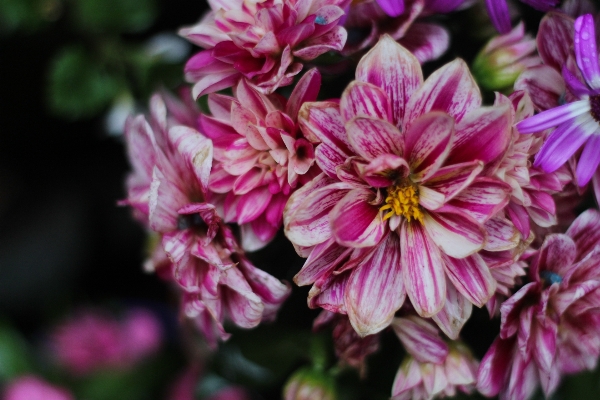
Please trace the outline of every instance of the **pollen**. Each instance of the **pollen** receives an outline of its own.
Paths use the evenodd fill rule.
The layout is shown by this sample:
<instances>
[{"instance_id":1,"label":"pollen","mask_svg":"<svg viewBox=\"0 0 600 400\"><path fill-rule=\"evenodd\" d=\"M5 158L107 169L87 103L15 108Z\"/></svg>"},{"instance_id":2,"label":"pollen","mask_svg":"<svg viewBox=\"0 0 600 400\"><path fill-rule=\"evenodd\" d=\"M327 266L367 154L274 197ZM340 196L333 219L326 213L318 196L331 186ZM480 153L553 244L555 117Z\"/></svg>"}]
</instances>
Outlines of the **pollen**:
<instances>
[{"instance_id":1,"label":"pollen","mask_svg":"<svg viewBox=\"0 0 600 400\"><path fill-rule=\"evenodd\" d=\"M593 95L595 96L590 96L589 100L590 104L590 112L595 121L600 123L600 95Z\"/></svg>"},{"instance_id":2,"label":"pollen","mask_svg":"<svg viewBox=\"0 0 600 400\"><path fill-rule=\"evenodd\" d=\"M405 217L408 221L414 220L423 221L423 213L420 208L419 204L418 189L412 182L392 186L387 189L387 196L384 204L379 211L386 212L382 220L386 220L396 215Z\"/></svg>"}]
</instances>

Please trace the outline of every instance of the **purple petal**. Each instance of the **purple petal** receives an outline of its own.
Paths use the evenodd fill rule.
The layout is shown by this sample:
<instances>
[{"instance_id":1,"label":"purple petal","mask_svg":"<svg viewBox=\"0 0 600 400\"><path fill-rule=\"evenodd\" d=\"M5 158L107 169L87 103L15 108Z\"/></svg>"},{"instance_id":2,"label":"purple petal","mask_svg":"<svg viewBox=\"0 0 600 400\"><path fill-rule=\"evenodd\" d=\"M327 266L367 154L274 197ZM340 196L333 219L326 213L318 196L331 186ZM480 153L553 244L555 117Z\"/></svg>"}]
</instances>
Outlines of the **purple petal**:
<instances>
[{"instance_id":1,"label":"purple petal","mask_svg":"<svg viewBox=\"0 0 600 400\"><path fill-rule=\"evenodd\" d=\"M600 89L600 68L598 64L598 53L596 44L594 20L592 15L588 14L576 19L574 26L575 30L574 44L577 63L586 81L592 89Z\"/></svg>"},{"instance_id":2,"label":"purple petal","mask_svg":"<svg viewBox=\"0 0 600 400\"><path fill-rule=\"evenodd\" d=\"M544 111L534 116L528 118L518 123L516 126L520 133L529 133L540 132L546 129L558 126L566 122L569 122L577 117L590 111L589 101L585 100L581 100L563 105L549 110Z\"/></svg>"},{"instance_id":3,"label":"purple petal","mask_svg":"<svg viewBox=\"0 0 600 400\"><path fill-rule=\"evenodd\" d=\"M379 244L374 252L353 270L348 281L345 294L345 303L349 319L356 332L362 337L376 333L387 327L391 322L395 313L404 303L405 293L402 272L399 240L397 235L389 234L386 239Z\"/></svg>"},{"instance_id":4,"label":"purple petal","mask_svg":"<svg viewBox=\"0 0 600 400\"><path fill-rule=\"evenodd\" d=\"M514 90L523 90L528 92L536 108L541 111L550 109L559 106L562 96L566 89L564 80L560 73L555 69L548 65L538 65L527 69L520 74L515 83Z\"/></svg>"},{"instance_id":5,"label":"purple petal","mask_svg":"<svg viewBox=\"0 0 600 400\"><path fill-rule=\"evenodd\" d=\"M369 118L359 117L352 120L346 124L346 129L349 140L354 150L365 159L370 161L380 155L387 154L403 155L404 139L403 135L395 126L384 120Z\"/></svg>"},{"instance_id":6,"label":"purple petal","mask_svg":"<svg viewBox=\"0 0 600 400\"><path fill-rule=\"evenodd\" d=\"M585 186L590 180L596 171L600 162L600 134L593 134L587 141L584 147L584 149L579 159L576 172L578 185L581 187Z\"/></svg>"},{"instance_id":7,"label":"purple petal","mask_svg":"<svg viewBox=\"0 0 600 400\"><path fill-rule=\"evenodd\" d=\"M422 63L438 59L445 53L449 46L450 38L449 32L441 26L435 23L415 22L399 41L404 46Z\"/></svg>"},{"instance_id":8,"label":"purple petal","mask_svg":"<svg viewBox=\"0 0 600 400\"><path fill-rule=\"evenodd\" d=\"M387 96L383 90L376 86L368 83L357 81L352 81L344 91L340 100L340 110L344 121L349 121L355 117L363 117L381 119L392 123L392 113Z\"/></svg>"},{"instance_id":9,"label":"purple petal","mask_svg":"<svg viewBox=\"0 0 600 400\"><path fill-rule=\"evenodd\" d=\"M477 253L461 259L444 256L445 264L445 270L449 279L459 292L467 298L471 302L479 307L483 307L488 300L492 297L496 289L496 281L493 277L487 265Z\"/></svg>"},{"instance_id":10,"label":"purple petal","mask_svg":"<svg viewBox=\"0 0 600 400\"><path fill-rule=\"evenodd\" d=\"M389 16L393 18L400 16L404 12L405 8L404 0L376 0L378 4L385 13Z\"/></svg>"},{"instance_id":11,"label":"purple petal","mask_svg":"<svg viewBox=\"0 0 600 400\"><path fill-rule=\"evenodd\" d=\"M382 219L378 207L371 204L375 195L371 190L364 188L356 188L347 193L342 199L337 201L337 203L330 214L332 233L338 242L343 245L351 247L368 247L373 246L379 243L385 234L387 225Z\"/></svg>"},{"instance_id":12,"label":"purple petal","mask_svg":"<svg viewBox=\"0 0 600 400\"><path fill-rule=\"evenodd\" d=\"M560 71L572 54L572 46L574 35L574 22L572 18L562 13L551 12L545 15L540 24L537 37L537 43L538 51L545 64L551 66L553 70Z\"/></svg>"},{"instance_id":13,"label":"purple petal","mask_svg":"<svg viewBox=\"0 0 600 400\"><path fill-rule=\"evenodd\" d=\"M510 16L506 0L486 0L486 6L491 20L494 26L500 33L505 34L509 32L511 28Z\"/></svg>"},{"instance_id":14,"label":"purple petal","mask_svg":"<svg viewBox=\"0 0 600 400\"><path fill-rule=\"evenodd\" d=\"M404 118L406 105L415 91L423 82L421 67L417 59L407 50L400 45L391 37L384 34L379 41L360 61L356 70L356 80L370 83L383 89L390 100L394 124L400 127Z\"/></svg>"},{"instance_id":15,"label":"purple petal","mask_svg":"<svg viewBox=\"0 0 600 400\"><path fill-rule=\"evenodd\" d=\"M446 298L446 280L444 272L443 260L438 247L430 238L421 225L417 222L411 223L404 221L402 224L400 237L402 250L401 258L406 291L415 309L420 316L425 317L433 316L443 308Z\"/></svg>"}]
</instances>

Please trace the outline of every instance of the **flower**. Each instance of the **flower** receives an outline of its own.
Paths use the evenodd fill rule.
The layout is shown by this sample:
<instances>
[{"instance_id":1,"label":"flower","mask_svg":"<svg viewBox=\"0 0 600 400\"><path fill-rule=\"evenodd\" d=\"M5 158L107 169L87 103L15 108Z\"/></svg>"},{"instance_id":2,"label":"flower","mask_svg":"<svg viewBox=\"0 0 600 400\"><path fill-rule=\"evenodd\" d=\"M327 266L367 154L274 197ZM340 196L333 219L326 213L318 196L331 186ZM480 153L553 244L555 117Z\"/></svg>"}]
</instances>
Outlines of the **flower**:
<instances>
[{"instance_id":1,"label":"flower","mask_svg":"<svg viewBox=\"0 0 600 400\"><path fill-rule=\"evenodd\" d=\"M595 210L587 210L576 219L566 233L548 235L539 251L530 260L529 276L531 280L501 306L502 321L500 334L483 359L478 374L478 388L486 396L500 395L500 399L527 399L540 383L547 397L556 389L561 375L595 368L600 351L600 302L600 213Z\"/></svg>"},{"instance_id":2,"label":"flower","mask_svg":"<svg viewBox=\"0 0 600 400\"><path fill-rule=\"evenodd\" d=\"M448 306L436 321L440 324L450 323L449 309L464 302L483 306L495 291L496 284L487 267L477 252L486 246L488 236L500 231L486 232L484 224L507 204L510 187L496 178L479 177L485 165L502 157L510 139L510 105L482 108L479 92L464 62L458 59L436 71L424 83L419 63L415 57L388 36L384 36L376 46L362 58L357 68L355 81L346 88L339 102L306 103L300 111L300 125L308 139L321 143L316 148L317 163L324 173L292 195L284 212L285 235L309 258L294 280L299 285L313 284L309 297L309 306L347 314L355 330L362 336L376 333L388 326L407 294L418 314L424 317L434 317ZM457 330L446 326L456 336Z\"/></svg>"},{"instance_id":3,"label":"flower","mask_svg":"<svg viewBox=\"0 0 600 400\"><path fill-rule=\"evenodd\" d=\"M199 23L191 27L180 30L180 34L192 42L207 49L192 56L185 66L186 79L194 83L193 92L194 98L232 86L242 77L248 79L253 86L264 93L271 93L279 87L291 84L294 78L303 68L302 61L309 61L330 50L342 50L346 40L346 30L337 23L344 15L344 10L349 0L265 0L261 1L245 0L209 0L212 11L205 15Z\"/></svg>"},{"instance_id":4,"label":"flower","mask_svg":"<svg viewBox=\"0 0 600 400\"><path fill-rule=\"evenodd\" d=\"M58 363L76 375L85 375L100 369L125 369L130 368L140 361L157 351L162 341L162 329L160 323L153 314L142 309L130 309L121 321L104 313L94 310L82 310L55 328L51 335L51 350Z\"/></svg>"},{"instance_id":5,"label":"flower","mask_svg":"<svg viewBox=\"0 0 600 400\"><path fill-rule=\"evenodd\" d=\"M513 30L508 33L492 38L478 54L475 59L472 66L472 71L478 83L487 90L503 90L512 87L518 76L527 68L541 63L541 59L534 54L536 49L536 44L534 39L524 33L524 25L521 21Z\"/></svg>"},{"instance_id":6,"label":"flower","mask_svg":"<svg viewBox=\"0 0 600 400\"><path fill-rule=\"evenodd\" d=\"M235 97L213 94L208 96L208 106L213 116L201 115L199 119L200 130L213 141L216 161L210 174L209 189L220 196L211 196L211 202L222 204L226 221L239 223L242 234L242 244L246 250L252 251L261 248L272 240L282 224L282 213L284 206L292 192L315 175L313 144L304 138L298 128L297 121L298 110L304 102L316 100L319 89L321 78L316 69L311 69L300 79L287 101L278 96L267 96L255 90L245 81L240 81L234 91Z\"/></svg>"},{"instance_id":7,"label":"flower","mask_svg":"<svg viewBox=\"0 0 600 400\"><path fill-rule=\"evenodd\" d=\"M65 389L52 385L33 375L26 375L17 378L8 383L4 390L3 400L74 400L74 396Z\"/></svg>"},{"instance_id":8,"label":"flower","mask_svg":"<svg viewBox=\"0 0 600 400\"><path fill-rule=\"evenodd\" d=\"M511 30L510 17L508 7L506 0L486 0L486 5L491 20L493 24L500 33L505 34ZM523 3L527 4L536 9L542 11L549 11L558 4L559 0L521 0Z\"/></svg>"},{"instance_id":9,"label":"flower","mask_svg":"<svg viewBox=\"0 0 600 400\"><path fill-rule=\"evenodd\" d=\"M535 165L540 166L547 172L554 172L561 166L583 146L583 150L579 158L576 172L578 186L584 186L589 182L600 163L600 154L597 150L600 143L600 70L598 63L598 54L596 43L593 17L588 14L578 18L575 22L575 35L574 40L576 60L579 69L573 73L567 66L563 67L563 76L570 90L579 100L542 112L520 122L517 127L521 133L532 133L555 127L535 158Z\"/></svg>"},{"instance_id":10,"label":"flower","mask_svg":"<svg viewBox=\"0 0 600 400\"><path fill-rule=\"evenodd\" d=\"M337 398L335 383L335 379L332 375L328 374L323 371L309 368L302 368L294 373L284 387L283 400L310 400L314 399L327 400L336 400Z\"/></svg>"},{"instance_id":11,"label":"flower","mask_svg":"<svg viewBox=\"0 0 600 400\"><path fill-rule=\"evenodd\" d=\"M440 396L444 397L456 395L457 390L466 393L471 393L475 387L478 364L466 346L460 342L452 342L448 344L442 340L436 327L425 320L415 316L394 319L392 326L396 334L404 346L408 354L397 372L392 389L392 400L425 400Z\"/></svg>"}]
</instances>

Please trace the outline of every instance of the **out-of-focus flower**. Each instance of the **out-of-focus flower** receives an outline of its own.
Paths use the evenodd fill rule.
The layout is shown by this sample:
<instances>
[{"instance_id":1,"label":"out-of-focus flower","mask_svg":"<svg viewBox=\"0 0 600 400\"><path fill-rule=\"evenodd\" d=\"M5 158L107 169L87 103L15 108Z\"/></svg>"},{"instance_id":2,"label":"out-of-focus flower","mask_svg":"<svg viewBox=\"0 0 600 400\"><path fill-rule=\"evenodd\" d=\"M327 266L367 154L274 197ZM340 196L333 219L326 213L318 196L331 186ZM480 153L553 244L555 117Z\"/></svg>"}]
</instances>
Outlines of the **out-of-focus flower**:
<instances>
[{"instance_id":1,"label":"out-of-focus flower","mask_svg":"<svg viewBox=\"0 0 600 400\"><path fill-rule=\"evenodd\" d=\"M348 12L348 16L344 23L349 32L349 37L342 53L349 55L367 49L375 44L382 34L387 34L407 48L422 63L438 58L447 50L449 43L449 34L440 24L419 20L419 17L424 17L431 13L444 12L444 0L426 2L425 0L406 0L401 12L397 15L391 16L384 11L383 4L387 0L364 0L351 3Z\"/></svg>"},{"instance_id":2,"label":"out-of-focus flower","mask_svg":"<svg viewBox=\"0 0 600 400\"><path fill-rule=\"evenodd\" d=\"M241 228L243 248L250 251L257 250L271 241L281 226L284 206L292 192L315 175L313 144L303 137L297 125L298 110L303 103L316 100L321 80L317 69L309 71L300 79L288 100L278 97L265 95L255 90L245 81L240 81L235 90L235 97L213 94L209 95L208 104L212 116L201 115L199 121L201 131L214 142L216 162L211 172L209 188L212 192L220 194L218 201L213 195L211 202L223 205L225 221L238 223Z\"/></svg>"},{"instance_id":3,"label":"out-of-focus flower","mask_svg":"<svg viewBox=\"0 0 600 400\"><path fill-rule=\"evenodd\" d=\"M529 398L540 383L547 397L556 389L562 374L572 373L595 368L600 350L600 213L595 210L588 210L579 216L565 234L548 235L542 246L532 259L529 274L531 280L501 306L502 321L500 334L482 361L478 375L478 388L486 396L500 395L501 399L523 400Z\"/></svg>"},{"instance_id":4,"label":"out-of-focus flower","mask_svg":"<svg viewBox=\"0 0 600 400\"><path fill-rule=\"evenodd\" d=\"M521 122L516 126L521 133L532 133L555 127L536 156L535 164L547 172L553 172L561 166L583 146L583 150L579 156L576 173L578 185L583 186L589 182L600 163L600 121L600 68L598 62L598 51L596 45L596 36L593 17L589 14L578 18L575 22L575 34L574 41L576 61L578 69L570 70L566 64L562 70L564 79L570 90L579 100L539 113Z\"/></svg>"},{"instance_id":5,"label":"out-of-focus flower","mask_svg":"<svg viewBox=\"0 0 600 400\"><path fill-rule=\"evenodd\" d=\"M299 285L314 284L309 295L309 306L347 314L355 330L362 336L376 333L388 326L407 295L419 315L433 318L454 336L459 332L450 326L461 326L450 309L462 310L465 302L482 307L494 293L497 285L487 266L477 253L500 235L515 236L512 230L486 230L485 223L507 204L510 187L496 178L480 177L485 165L501 160L510 140L511 105L507 104L483 108L479 91L464 62L457 60L441 68L424 81L419 63L414 56L388 36L384 36L376 46L362 58L357 68L355 81L346 88L339 102L321 102L305 104L300 113L300 124L306 136L319 144L316 150L317 163L324 173L293 194L285 210L284 220L287 237L299 247L312 248L307 261L294 280Z\"/></svg>"},{"instance_id":6,"label":"out-of-focus flower","mask_svg":"<svg viewBox=\"0 0 600 400\"><path fill-rule=\"evenodd\" d=\"M574 18L578 17L585 14L596 14L596 7L593 0L564 0L561 6L561 10L565 13Z\"/></svg>"},{"instance_id":7,"label":"out-of-focus flower","mask_svg":"<svg viewBox=\"0 0 600 400\"><path fill-rule=\"evenodd\" d=\"M396 375L392 389L392 400L427 400L436 397L454 396L459 391L466 393L472 392L475 387L478 364L466 346L460 342L447 343L442 340L436 327L425 320L415 316L400 318L395 318L392 324L393 328L409 355L405 358Z\"/></svg>"},{"instance_id":8,"label":"out-of-focus flower","mask_svg":"<svg viewBox=\"0 0 600 400\"><path fill-rule=\"evenodd\" d=\"M162 342L162 329L158 320L152 313L141 309L132 309L121 319L117 319L107 314L93 310L83 310L55 328L50 339L51 350L57 362L75 375L85 375L100 369L126 369L132 367L141 360L156 352Z\"/></svg>"},{"instance_id":9,"label":"out-of-focus flower","mask_svg":"<svg viewBox=\"0 0 600 400\"><path fill-rule=\"evenodd\" d=\"M194 364L190 366L178 376L171 386L167 395L167 400L193 400L197 399L196 392L199 383L202 379L202 367L198 364ZM203 398L207 400L249 400L250 398L248 394L244 389L234 386L225 386L225 387L218 389L213 393Z\"/></svg>"},{"instance_id":10,"label":"out-of-focus flower","mask_svg":"<svg viewBox=\"0 0 600 400\"><path fill-rule=\"evenodd\" d=\"M42 379L32 375L25 375L17 378L8 383L4 390L2 400L74 400L74 396L67 390L50 384Z\"/></svg>"},{"instance_id":11,"label":"out-of-focus flower","mask_svg":"<svg viewBox=\"0 0 600 400\"><path fill-rule=\"evenodd\" d=\"M303 368L293 374L285 385L283 396L283 400L311 400L315 399L326 400L336 400L337 398L334 377L323 371L307 368Z\"/></svg>"},{"instance_id":12,"label":"out-of-focus flower","mask_svg":"<svg viewBox=\"0 0 600 400\"><path fill-rule=\"evenodd\" d=\"M262 1L240 0L209 0L212 11L205 15L199 23L191 27L182 29L179 33L192 42L207 49L193 56L187 63L185 68L186 78L194 83L193 94L194 98L235 85L242 76L263 93L271 93L279 87L291 84L294 78L303 68L302 61L309 61L330 50L341 51L346 41L346 30L337 23L345 15L344 10L350 0L266 0Z\"/></svg>"},{"instance_id":13,"label":"out-of-focus flower","mask_svg":"<svg viewBox=\"0 0 600 400\"><path fill-rule=\"evenodd\" d=\"M171 264L172 277L182 288L183 313L192 319L211 345L216 345L216 340L228 337L222 325L225 318L232 320L236 325L247 328L256 326L261 320L274 318L277 309L289 294L289 287L276 279L253 266L245 256L232 231L218 214L215 206L207 202L207 188L213 160L213 146L211 141L190 126L194 121L195 109L171 98L154 95L151 101L151 124L142 115L132 119L137 129L130 129L134 146L130 153L136 174L131 175L141 183L137 186L131 184L131 177L128 186L138 188L143 195L129 196L127 202L137 208L142 218L147 212L149 228L160 234L162 247ZM153 260L148 264L165 263L162 251L153 250ZM148 186L149 171L151 171L151 182Z\"/></svg>"},{"instance_id":14,"label":"out-of-focus flower","mask_svg":"<svg viewBox=\"0 0 600 400\"><path fill-rule=\"evenodd\" d=\"M536 46L535 40L525 33L524 29L524 25L521 21L513 30L508 33L492 38L479 53L473 62L472 69L473 74L479 84L484 88L488 90L504 90L512 87L518 76L527 68L541 63L541 59L535 54Z\"/></svg>"},{"instance_id":15,"label":"out-of-focus flower","mask_svg":"<svg viewBox=\"0 0 600 400\"><path fill-rule=\"evenodd\" d=\"M500 33L508 33L511 29L511 25L508 7L506 0L486 0L486 4L490 18L493 24ZM549 11L558 4L560 0L522 0L520 1L540 11Z\"/></svg>"}]
</instances>

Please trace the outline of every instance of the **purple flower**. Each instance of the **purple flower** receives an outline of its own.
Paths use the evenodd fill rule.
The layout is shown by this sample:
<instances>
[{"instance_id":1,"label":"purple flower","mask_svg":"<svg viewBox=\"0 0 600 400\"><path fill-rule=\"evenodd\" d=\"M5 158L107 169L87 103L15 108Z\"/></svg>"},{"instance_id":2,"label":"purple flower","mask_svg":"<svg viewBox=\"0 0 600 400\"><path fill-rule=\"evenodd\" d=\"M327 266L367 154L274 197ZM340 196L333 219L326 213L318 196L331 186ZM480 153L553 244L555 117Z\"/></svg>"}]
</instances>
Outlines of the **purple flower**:
<instances>
[{"instance_id":1,"label":"purple flower","mask_svg":"<svg viewBox=\"0 0 600 400\"><path fill-rule=\"evenodd\" d=\"M500 33L508 33L511 29L509 10L506 0L486 0L486 4L490 18L493 24ZM559 0L520 0L524 3L527 4L536 9L543 11L548 11L558 4Z\"/></svg>"},{"instance_id":2,"label":"purple flower","mask_svg":"<svg viewBox=\"0 0 600 400\"><path fill-rule=\"evenodd\" d=\"M362 336L375 333L387 327L407 294L418 314L433 318L454 336L461 325L453 319L465 309L464 302L483 306L495 291L496 283L478 253L496 231L488 233L483 225L507 204L510 187L495 178L479 177L485 165L501 158L510 140L510 105L482 108L479 91L464 62L457 60L441 68L424 81L419 63L414 56L388 36L384 36L376 46L362 58L357 68L355 81L346 88L339 102L308 103L300 111L301 127L308 138L320 143L316 150L317 163L324 173L293 194L285 209L284 220L286 235L300 249L310 247L308 260L294 279L298 285L314 284L309 295L309 305L347 314L355 330Z\"/></svg>"},{"instance_id":3,"label":"purple flower","mask_svg":"<svg viewBox=\"0 0 600 400\"><path fill-rule=\"evenodd\" d=\"M478 375L478 388L486 396L500 395L501 399L524 400L531 396L536 387L540 384L547 397L555 390L562 374L572 373L595 368L600 351L600 215L597 210L588 210L578 217L565 234L548 235L539 251L530 260L529 276L531 280L501 306L502 321L500 334L482 361Z\"/></svg>"},{"instance_id":4,"label":"purple flower","mask_svg":"<svg viewBox=\"0 0 600 400\"><path fill-rule=\"evenodd\" d=\"M600 70L598 63L598 58L593 17L589 14L578 18L575 22L575 34L574 41L576 61L578 69L573 71L568 68L568 63L562 70L564 79L570 90L579 100L543 112L519 123L517 127L521 133L532 133L555 127L537 155L535 161L535 166L540 166L547 172L553 172L561 166L583 146L583 150L579 158L576 172L578 186L584 186L589 182L600 163L600 154L598 150L600 143Z\"/></svg>"}]
</instances>

